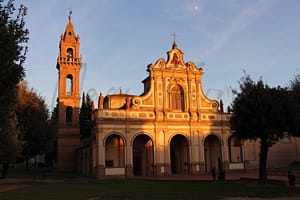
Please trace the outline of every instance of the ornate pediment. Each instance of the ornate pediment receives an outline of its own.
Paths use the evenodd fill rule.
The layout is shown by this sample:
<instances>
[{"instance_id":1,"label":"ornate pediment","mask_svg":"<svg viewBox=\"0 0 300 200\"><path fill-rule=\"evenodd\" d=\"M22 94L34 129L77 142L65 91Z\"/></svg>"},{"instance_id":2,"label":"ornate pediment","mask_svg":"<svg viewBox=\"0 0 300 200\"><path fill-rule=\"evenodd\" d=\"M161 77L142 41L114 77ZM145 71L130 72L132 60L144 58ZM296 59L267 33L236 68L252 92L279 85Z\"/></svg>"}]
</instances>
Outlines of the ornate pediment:
<instances>
[{"instance_id":1,"label":"ornate pediment","mask_svg":"<svg viewBox=\"0 0 300 200\"><path fill-rule=\"evenodd\" d=\"M164 69L166 65L166 63L165 59L161 58L159 59L158 59L154 65L152 64L151 63L148 67L148 70L155 69Z\"/></svg>"},{"instance_id":2,"label":"ornate pediment","mask_svg":"<svg viewBox=\"0 0 300 200\"><path fill-rule=\"evenodd\" d=\"M184 61L184 53L178 48L176 43L174 42L171 50L167 52L168 58L167 56L167 61L163 58L158 59L155 63L156 64L152 64L152 63L147 66L147 71L156 70L154 69L165 70L163 69L170 70L180 70L180 71L184 70L192 72L199 72L202 74L203 74L203 70L202 68L198 68L194 62L190 61L189 60L186 64Z\"/></svg>"},{"instance_id":3,"label":"ornate pediment","mask_svg":"<svg viewBox=\"0 0 300 200\"><path fill-rule=\"evenodd\" d=\"M184 53L178 48L176 43L174 42L171 50L167 53L168 55L167 63L166 64L166 68L185 68L184 57Z\"/></svg>"},{"instance_id":4,"label":"ornate pediment","mask_svg":"<svg viewBox=\"0 0 300 200\"><path fill-rule=\"evenodd\" d=\"M197 68L197 67L194 62L190 61L186 63L186 67L188 71L199 71L197 70L203 71L202 68Z\"/></svg>"}]
</instances>

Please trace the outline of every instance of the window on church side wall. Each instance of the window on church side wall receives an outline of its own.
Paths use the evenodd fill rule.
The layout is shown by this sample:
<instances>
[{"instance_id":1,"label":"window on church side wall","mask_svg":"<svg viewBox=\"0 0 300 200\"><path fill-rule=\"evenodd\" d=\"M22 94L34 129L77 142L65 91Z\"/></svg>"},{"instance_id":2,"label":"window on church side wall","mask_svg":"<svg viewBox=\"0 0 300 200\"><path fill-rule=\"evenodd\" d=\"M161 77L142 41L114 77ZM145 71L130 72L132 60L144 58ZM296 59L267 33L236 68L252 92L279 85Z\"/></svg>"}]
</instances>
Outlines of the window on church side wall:
<instances>
[{"instance_id":1,"label":"window on church side wall","mask_svg":"<svg viewBox=\"0 0 300 200\"><path fill-rule=\"evenodd\" d=\"M66 94L67 96L71 96L72 95L73 83L73 76L69 74L68 76L67 74L66 83Z\"/></svg>"},{"instance_id":2,"label":"window on church side wall","mask_svg":"<svg viewBox=\"0 0 300 200\"><path fill-rule=\"evenodd\" d=\"M68 48L66 53L67 61L72 61L73 57L73 49L72 48Z\"/></svg>"},{"instance_id":3,"label":"window on church side wall","mask_svg":"<svg viewBox=\"0 0 300 200\"><path fill-rule=\"evenodd\" d=\"M229 159L231 163L238 163L243 162L242 148L242 144L241 139L238 138L234 136L232 136L228 139L229 155Z\"/></svg>"},{"instance_id":4,"label":"window on church side wall","mask_svg":"<svg viewBox=\"0 0 300 200\"><path fill-rule=\"evenodd\" d=\"M184 111L184 93L182 87L178 85L173 85L175 86L171 87L170 94L170 108L173 110L180 111Z\"/></svg>"},{"instance_id":5,"label":"window on church side wall","mask_svg":"<svg viewBox=\"0 0 300 200\"><path fill-rule=\"evenodd\" d=\"M73 108L71 106L67 106L69 107L66 107L66 121L67 125L68 123L72 123L73 119Z\"/></svg>"}]
</instances>

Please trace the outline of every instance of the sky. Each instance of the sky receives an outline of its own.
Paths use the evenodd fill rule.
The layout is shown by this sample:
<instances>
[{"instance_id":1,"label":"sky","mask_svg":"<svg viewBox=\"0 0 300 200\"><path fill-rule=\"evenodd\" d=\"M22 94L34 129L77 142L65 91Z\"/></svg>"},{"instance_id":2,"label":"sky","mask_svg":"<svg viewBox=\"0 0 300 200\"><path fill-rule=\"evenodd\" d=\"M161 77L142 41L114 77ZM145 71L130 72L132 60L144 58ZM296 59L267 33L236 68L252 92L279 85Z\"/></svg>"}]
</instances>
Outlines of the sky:
<instances>
[{"instance_id":1,"label":"sky","mask_svg":"<svg viewBox=\"0 0 300 200\"><path fill-rule=\"evenodd\" d=\"M288 86L289 82L295 75L300 73L300 1L296 0L125 0L35 0L17 0L16 4L24 4L28 9L28 13L25 18L26 26L29 30L28 52L25 66L27 84L44 97L50 110L56 105L58 72L56 68L56 61L58 56L60 36L65 30L68 20L69 11L72 11L72 21L75 31L80 37L80 50L83 60L83 64L81 72L81 92L89 93L92 99L96 100L100 91L105 95L119 92L121 87L123 93L138 95L143 92L143 85L141 81L149 75L146 69L147 65L155 62L160 58L167 59L167 52L171 49L173 42L172 33L176 33L176 42L178 46L184 53L185 62L192 61L198 66L202 66L204 73L202 81L203 90L209 98L218 100L223 99L225 106L230 105L234 97L231 91L239 87L238 82L245 73L249 74L255 81L261 78L271 86Z\"/></svg>"}]
</instances>

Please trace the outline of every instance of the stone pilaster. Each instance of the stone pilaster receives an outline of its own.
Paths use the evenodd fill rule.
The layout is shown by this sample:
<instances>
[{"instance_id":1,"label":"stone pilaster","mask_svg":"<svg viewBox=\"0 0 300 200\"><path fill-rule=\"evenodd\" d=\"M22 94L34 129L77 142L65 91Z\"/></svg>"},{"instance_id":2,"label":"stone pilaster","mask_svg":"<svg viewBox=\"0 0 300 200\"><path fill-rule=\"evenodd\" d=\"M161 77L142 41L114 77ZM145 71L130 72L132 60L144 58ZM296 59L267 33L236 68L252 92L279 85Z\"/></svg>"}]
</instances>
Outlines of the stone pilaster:
<instances>
[{"instance_id":1,"label":"stone pilaster","mask_svg":"<svg viewBox=\"0 0 300 200\"><path fill-rule=\"evenodd\" d=\"M96 172L96 179L104 179L105 173L105 167L102 165L97 165L95 170Z\"/></svg>"},{"instance_id":2,"label":"stone pilaster","mask_svg":"<svg viewBox=\"0 0 300 200\"><path fill-rule=\"evenodd\" d=\"M127 164L125 170L126 170L125 174L126 172L126 177L133 177L133 166L131 164Z\"/></svg>"},{"instance_id":3,"label":"stone pilaster","mask_svg":"<svg viewBox=\"0 0 300 200\"><path fill-rule=\"evenodd\" d=\"M204 160L203 162L200 161L199 163L199 167L200 173L206 173L205 164Z\"/></svg>"}]
</instances>

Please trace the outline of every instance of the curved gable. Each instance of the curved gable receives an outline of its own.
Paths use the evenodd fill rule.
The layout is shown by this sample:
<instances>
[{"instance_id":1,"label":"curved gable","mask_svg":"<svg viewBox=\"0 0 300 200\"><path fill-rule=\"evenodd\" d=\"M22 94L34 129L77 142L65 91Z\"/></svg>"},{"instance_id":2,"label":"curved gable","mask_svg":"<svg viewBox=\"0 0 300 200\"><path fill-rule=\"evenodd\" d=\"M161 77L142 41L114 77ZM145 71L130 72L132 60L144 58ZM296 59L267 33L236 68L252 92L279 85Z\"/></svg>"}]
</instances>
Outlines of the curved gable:
<instances>
[{"instance_id":1,"label":"curved gable","mask_svg":"<svg viewBox=\"0 0 300 200\"><path fill-rule=\"evenodd\" d=\"M143 94L132 99L133 108L137 109L160 110L163 112L168 111L172 111L172 105L174 104L174 98L170 97L170 89L175 83L181 86L183 90L183 95L185 111L192 110L199 112L203 112L200 110L209 110L216 112L218 108L218 101L209 99L204 93L202 86L202 76L204 73L202 68L198 68L193 61L184 62L184 53L180 50L175 42L174 42L171 50L167 52L167 60L160 58L153 64L148 64L147 71L149 72L149 76L143 81L145 90ZM170 100L173 99L173 102Z\"/></svg>"}]
</instances>

